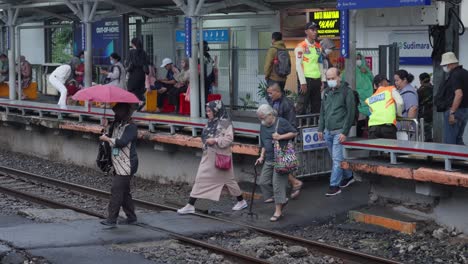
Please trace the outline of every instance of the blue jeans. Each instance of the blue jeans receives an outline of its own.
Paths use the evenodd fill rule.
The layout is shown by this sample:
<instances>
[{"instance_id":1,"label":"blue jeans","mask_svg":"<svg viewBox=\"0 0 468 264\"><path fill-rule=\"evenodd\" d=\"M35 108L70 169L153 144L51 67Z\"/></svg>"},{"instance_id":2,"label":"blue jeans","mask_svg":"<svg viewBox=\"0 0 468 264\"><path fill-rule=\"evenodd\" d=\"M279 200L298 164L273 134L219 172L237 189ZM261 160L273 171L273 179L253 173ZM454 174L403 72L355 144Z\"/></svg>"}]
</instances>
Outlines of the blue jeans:
<instances>
[{"instance_id":1,"label":"blue jeans","mask_svg":"<svg viewBox=\"0 0 468 264\"><path fill-rule=\"evenodd\" d=\"M451 144L464 145L463 138L464 133L468 120L468 108L459 108L455 113L455 119L457 120L455 124L451 125L449 124L449 120L450 110L444 112L444 143Z\"/></svg>"},{"instance_id":2,"label":"blue jeans","mask_svg":"<svg viewBox=\"0 0 468 264\"><path fill-rule=\"evenodd\" d=\"M328 150L333 161L331 176L330 181L330 186L339 186L343 178L347 179L353 176L351 170L345 170L341 168L341 163L344 159L343 154L343 147L339 141L339 137L342 132L331 132L326 130L324 133L324 138L327 145Z\"/></svg>"}]
</instances>

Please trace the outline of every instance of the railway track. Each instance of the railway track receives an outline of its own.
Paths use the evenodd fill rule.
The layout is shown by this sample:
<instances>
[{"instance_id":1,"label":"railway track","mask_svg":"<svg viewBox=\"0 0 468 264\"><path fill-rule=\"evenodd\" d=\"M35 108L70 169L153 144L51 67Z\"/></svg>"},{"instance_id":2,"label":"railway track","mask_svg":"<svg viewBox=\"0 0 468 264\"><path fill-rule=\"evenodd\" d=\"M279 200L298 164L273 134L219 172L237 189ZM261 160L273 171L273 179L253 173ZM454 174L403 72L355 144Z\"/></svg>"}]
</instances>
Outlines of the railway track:
<instances>
[{"instance_id":1,"label":"railway track","mask_svg":"<svg viewBox=\"0 0 468 264\"><path fill-rule=\"evenodd\" d=\"M383 258L360 252L330 245L323 243L289 235L275 231L222 218L200 213L193 214L205 218L235 225L291 244L300 245L305 247L312 251L339 258L349 263L388 264L396 264L400 262ZM37 182L73 191L79 193L83 193L97 197L106 199L110 199L110 193L100 190L59 180L5 167L0 166L0 192L1 192L37 203L40 203L53 208L68 208L83 213L101 218L106 218L103 214L94 212L86 209L68 205L59 201L51 201L46 198L27 194L21 191L14 190L10 190L2 184L2 177L9 177L20 178L29 182ZM244 263L269 263L254 257L225 249L202 241L190 238L171 231L148 225L142 223L138 226L149 229L168 233L176 239L182 242L201 247L241 260ZM153 203L137 199L134 199L135 206L146 209L159 211L164 210L176 211L177 208L161 204Z\"/></svg>"}]
</instances>

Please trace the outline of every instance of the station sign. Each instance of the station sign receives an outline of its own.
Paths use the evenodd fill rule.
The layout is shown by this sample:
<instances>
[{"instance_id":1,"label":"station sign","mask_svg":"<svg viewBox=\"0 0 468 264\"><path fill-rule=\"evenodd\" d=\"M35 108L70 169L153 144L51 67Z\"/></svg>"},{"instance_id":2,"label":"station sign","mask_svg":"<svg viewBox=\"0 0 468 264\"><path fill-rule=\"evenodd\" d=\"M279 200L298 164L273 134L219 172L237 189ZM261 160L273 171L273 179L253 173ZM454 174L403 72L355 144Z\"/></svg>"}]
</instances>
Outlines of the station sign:
<instances>
[{"instance_id":1,"label":"station sign","mask_svg":"<svg viewBox=\"0 0 468 264\"><path fill-rule=\"evenodd\" d=\"M203 30L203 40L208 42L209 43L228 43L229 41L229 29L211 29L207 30ZM186 34L184 30L176 30L176 42L179 43L185 43L186 39ZM199 31L197 31L197 43L199 40Z\"/></svg>"},{"instance_id":2,"label":"station sign","mask_svg":"<svg viewBox=\"0 0 468 264\"><path fill-rule=\"evenodd\" d=\"M124 23L122 17L118 17L114 18L110 18L95 22L92 23L92 49L93 65L110 65L109 55L115 52L122 56L124 52L123 48L124 30ZM81 51L86 49L86 37L84 28L82 23L74 23L74 31L73 52L76 56Z\"/></svg>"},{"instance_id":3,"label":"station sign","mask_svg":"<svg viewBox=\"0 0 468 264\"><path fill-rule=\"evenodd\" d=\"M409 6L418 6L431 5L431 0L337 0L337 9L342 10L360 9L381 8L391 8Z\"/></svg>"},{"instance_id":4,"label":"station sign","mask_svg":"<svg viewBox=\"0 0 468 264\"><path fill-rule=\"evenodd\" d=\"M189 58L193 57L192 56L192 22L191 18L187 17L185 17L185 39L184 43L185 51L185 55Z\"/></svg>"},{"instance_id":5,"label":"station sign","mask_svg":"<svg viewBox=\"0 0 468 264\"><path fill-rule=\"evenodd\" d=\"M341 47L340 48L340 52L341 56L345 58L349 58L349 10L340 10L340 43Z\"/></svg>"},{"instance_id":6,"label":"station sign","mask_svg":"<svg viewBox=\"0 0 468 264\"><path fill-rule=\"evenodd\" d=\"M326 148L326 142L322 140L319 140L318 133L318 128L316 127L314 128L308 128L302 129L303 150L305 151L309 151L313 150L322 149Z\"/></svg>"},{"instance_id":7,"label":"station sign","mask_svg":"<svg viewBox=\"0 0 468 264\"><path fill-rule=\"evenodd\" d=\"M389 44L396 43L399 49L400 65L432 65L432 61L431 56L433 49L427 36L427 32L420 31L418 32L394 32L389 35Z\"/></svg>"},{"instance_id":8,"label":"station sign","mask_svg":"<svg viewBox=\"0 0 468 264\"><path fill-rule=\"evenodd\" d=\"M309 21L312 21L319 25L318 34L318 38L338 38L340 35L340 11L336 10L330 10L326 11L317 11L309 13Z\"/></svg>"}]
</instances>

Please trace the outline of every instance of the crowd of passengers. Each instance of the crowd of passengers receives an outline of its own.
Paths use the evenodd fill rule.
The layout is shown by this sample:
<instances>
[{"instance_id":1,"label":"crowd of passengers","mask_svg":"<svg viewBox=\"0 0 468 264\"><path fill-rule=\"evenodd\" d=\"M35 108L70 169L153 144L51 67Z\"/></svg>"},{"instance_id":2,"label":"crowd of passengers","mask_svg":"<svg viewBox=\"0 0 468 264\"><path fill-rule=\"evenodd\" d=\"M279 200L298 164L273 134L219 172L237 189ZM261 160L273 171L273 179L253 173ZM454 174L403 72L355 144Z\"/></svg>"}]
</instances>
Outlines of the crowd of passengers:
<instances>
[{"instance_id":1,"label":"crowd of passengers","mask_svg":"<svg viewBox=\"0 0 468 264\"><path fill-rule=\"evenodd\" d=\"M265 60L264 71L267 84L268 104L261 105L256 112L261 124L260 134L261 150L255 165L263 165L259 181L264 203L275 203L275 209L270 221L276 222L283 217L283 210L289 201L299 196L303 182L295 178L293 173L278 173L275 169L275 141L282 147L298 135L296 115L319 114L318 138L325 142L333 162L329 186L325 196L336 196L355 181L352 172L341 168L343 157L343 142L347 140L352 127L357 126L357 137L373 139L382 138L397 139L397 132L402 125L397 122L397 116L411 119L424 118L426 141L432 141L432 125L433 105L438 112L444 112L444 143L464 145L463 136L468 117L468 88L468 73L459 63L453 52L443 53L440 64L449 76L434 96L430 74L422 73L419 77L421 85L417 90L412 84L415 76L403 69L396 71L393 76L393 85L385 75L373 75L363 55L358 53L355 70L356 86L353 90L347 82L342 61L338 60L337 65L332 65L328 56L335 48L333 41L326 39L319 41L317 35L318 25L311 21L305 25L305 39L297 45L294 51L298 81L298 99L294 102L286 96L285 85L288 77L278 72L279 52L286 48L280 32L272 33L272 47L268 50ZM196 199L207 199L218 201L224 187L237 201L232 210L241 210L248 207L234 176L231 146L233 139L233 128L230 116L221 99L207 103L206 110L208 121L202 133L203 154L187 205L178 210L179 214L194 213ZM118 86L133 93L144 103L146 91L156 90L161 104L166 96L169 102L177 107L180 93L186 92L189 86L189 67L187 59L181 60L180 67L176 67L170 58L164 59L161 67L167 71L166 78L157 80L154 67L150 63L139 39L135 37L127 61L122 65L120 56L114 53L110 58L112 66L109 70L101 70L106 83ZM112 163L125 163L127 179L113 182L113 199L109 207L109 218L102 224L115 225L120 206L122 205L130 223L136 222L128 181L136 171L137 161L115 158ZM112 136L102 136L101 140L128 151L125 156L136 157L134 142L136 138L136 128L131 125L131 108L114 109L120 126L132 126ZM209 94L215 80L214 61L210 56L207 43L205 43L205 96ZM84 75L81 67L72 64L63 66L65 70L58 68L52 78L61 79L64 85L70 76L61 76L57 73L73 75L75 81ZM65 104L65 99L61 97L59 104ZM144 110L143 103L139 110Z\"/></svg>"},{"instance_id":2,"label":"crowd of passengers","mask_svg":"<svg viewBox=\"0 0 468 264\"><path fill-rule=\"evenodd\" d=\"M26 60L25 56L20 56L20 62L16 65L15 74L16 78L21 74L21 84L18 89L25 89L29 87L32 81L32 66L29 61ZM10 74L9 65L9 61L7 55L2 53L0 56L0 83L5 83L9 81L9 72ZM22 95L22 99L27 99L27 97L23 91Z\"/></svg>"},{"instance_id":3,"label":"crowd of passengers","mask_svg":"<svg viewBox=\"0 0 468 264\"><path fill-rule=\"evenodd\" d=\"M110 67L104 68L99 68L100 77L99 83L105 85L110 85L119 87L135 94L141 101L137 111L146 112L146 94L152 91L156 91L158 95L156 112L161 112L164 105L169 105L173 106L172 113L179 113L180 104L180 96L183 92L188 101L190 89L189 90L190 72L188 58L182 58L178 64L170 58L164 58L160 67L165 74L165 78L158 78L156 66L152 63L144 49L141 41L138 37L131 40L131 48L125 61L116 53L112 53L109 58ZM72 96L84 87L84 65L85 59L84 52L80 52L77 56L73 58L68 64L61 65L54 70L49 77L49 82L60 92L59 106L63 107L77 103L72 100ZM209 94L214 93L212 88L216 83L217 70L215 66L217 61L210 56L208 43L205 40L203 53L204 59L204 69L205 75L203 79L205 83L205 103Z\"/></svg>"}]
</instances>

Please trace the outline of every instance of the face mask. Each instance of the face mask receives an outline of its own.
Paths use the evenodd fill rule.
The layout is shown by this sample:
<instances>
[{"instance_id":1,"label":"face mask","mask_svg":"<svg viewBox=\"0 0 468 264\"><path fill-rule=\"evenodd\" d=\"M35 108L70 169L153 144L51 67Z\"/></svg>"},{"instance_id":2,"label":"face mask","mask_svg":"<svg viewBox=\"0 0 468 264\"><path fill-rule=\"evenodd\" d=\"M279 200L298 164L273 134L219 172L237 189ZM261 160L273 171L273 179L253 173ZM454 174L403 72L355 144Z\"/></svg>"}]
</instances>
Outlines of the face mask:
<instances>
[{"instance_id":1,"label":"face mask","mask_svg":"<svg viewBox=\"0 0 468 264\"><path fill-rule=\"evenodd\" d=\"M326 49L325 51L326 55L328 55L333 51L330 49Z\"/></svg>"},{"instance_id":2,"label":"face mask","mask_svg":"<svg viewBox=\"0 0 468 264\"><path fill-rule=\"evenodd\" d=\"M328 80L327 83L330 88L335 88L337 85L337 80Z\"/></svg>"},{"instance_id":3,"label":"face mask","mask_svg":"<svg viewBox=\"0 0 468 264\"><path fill-rule=\"evenodd\" d=\"M444 65L446 66L443 66L443 71L447 73L449 72L448 65Z\"/></svg>"},{"instance_id":4,"label":"face mask","mask_svg":"<svg viewBox=\"0 0 468 264\"><path fill-rule=\"evenodd\" d=\"M111 64L115 64L115 60L111 59L110 62Z\"/></svg>"},{"instance_id":5,"label":"face mask","mask_svg":"<svg viewBox=\"0 0 468 264\"><path fill-rule=\"evenodd\" d=\"M357 66L361 66L362 65L362 61L361 60L357 60L356 63Z\"/></svg>"},{"instance_id":6,"label":"face mask","mask_svg":"<svg viewBox=\"0 0 468 264\"><path fill-rule=\"evenodd\" d=\"M84 58L80 58L80 61L83 62L84 62Z\"/></svg>"},{"instance_id":7,"label":"face mask","mask_svg":"<svg viewBox=\"0 0 468 264\"><path fill-rule=\"evenodd\" d=\"M261 120L261 125L266 126L267 124L265 120Z\"/></svg>"}]
</instances>

